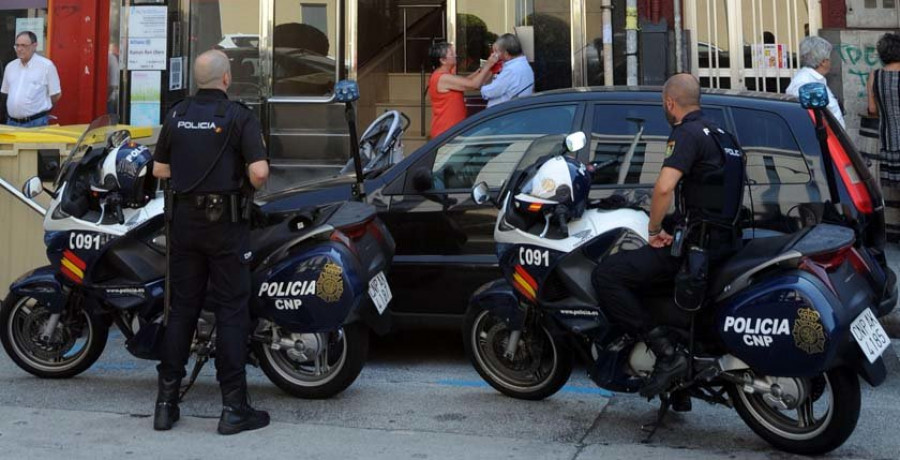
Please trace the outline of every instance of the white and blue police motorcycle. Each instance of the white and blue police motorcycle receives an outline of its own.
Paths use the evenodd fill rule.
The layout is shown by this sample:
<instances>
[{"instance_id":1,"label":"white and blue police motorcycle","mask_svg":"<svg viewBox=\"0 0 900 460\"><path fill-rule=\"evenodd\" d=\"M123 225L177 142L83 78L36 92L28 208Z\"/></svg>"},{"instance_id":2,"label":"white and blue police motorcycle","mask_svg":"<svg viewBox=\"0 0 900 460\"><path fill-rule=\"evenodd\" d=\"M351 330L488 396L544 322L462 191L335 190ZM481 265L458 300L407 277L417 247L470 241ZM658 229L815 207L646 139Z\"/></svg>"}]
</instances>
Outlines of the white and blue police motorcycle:
<instances>
[{"instance_id":1,"label":"white and blue police motorcycle","mask_svg":"<svg viewBox=\"0 0 900 460\"><path fill-rule=\"evenodd\" d=\"M34 269L13 282L0 310L0 339L7 354L22 369L41 378L69 378L86 370L101 356L112 324L124 334L127 349L137 358L158 359L157 344L165 314L166 243L164 217L164 193L151 175L152 159L147 148L130 141L128 132L118 129L115 116L106 115L92 122L63 162L52 190L46 190L37 176L27 181L21 193L1 180L0 185L43 216L48 265ZM355 200L265 215L255 208L251 236L252 295L250 308L255 327L249 339L250 362L260 366L271 381L285 391L300 398L328 398L346 389L358 376L367 358L369 330L385 334L390 327L387 309L392 296L385 275L394 253L394 240L369 204ZM188 387L194 382L203 364L216 353L213 312L203 311L191 349L196 362ZM340 83L338 100L350 106L358 94L352 81ZM31 199L45 191L53 199L46 210ZM351 124L351 138L356 145L355 125Z\"/></svg>"},{"instance_id":2,"label":"white and blue police motorcycle","mask_svg":"<svg viewBox=\"0 0 900 460\"><path fill-rule=\"evenodd\" d=\"M654 317L679 333L690 363L687 375L662 395L657 419L643 428L652 435L671 406L671 394L685 391L693 398L734 408L753 431L778 449L801 454L820 454L838 448L853 432L861 411L860 377L874 387L887 377L882 355L890 341L871 310L876 303L873 275L877 263L863 251L856 250L853 230L840 226L822 224L788 235L754 239L719 267L709 267L705 301L698 306L680 303L673 285L647 286L641 301ZM566 384L577 358L597 386L614 392L637 393L652 372L656 358L645 341L612 322L600 307L592 281L592 272L608 255L647 245L649 219L644 209L627 207L613 200L587 201L590 167L564 155L583 149L587 140L583 132L570 135L550 135L532 142L508 184L493 196L485 183L476 184L472 193L475 203L493 202L499 209L494 235L502 278L482 286L472 295L463 328L466 353L481 377L499 392L518 399L538 400L551 396ZM571 196L580 192L586 202L574 203ZM540 175L556 167L561 175Z\"/></svg>"}]
</instances>

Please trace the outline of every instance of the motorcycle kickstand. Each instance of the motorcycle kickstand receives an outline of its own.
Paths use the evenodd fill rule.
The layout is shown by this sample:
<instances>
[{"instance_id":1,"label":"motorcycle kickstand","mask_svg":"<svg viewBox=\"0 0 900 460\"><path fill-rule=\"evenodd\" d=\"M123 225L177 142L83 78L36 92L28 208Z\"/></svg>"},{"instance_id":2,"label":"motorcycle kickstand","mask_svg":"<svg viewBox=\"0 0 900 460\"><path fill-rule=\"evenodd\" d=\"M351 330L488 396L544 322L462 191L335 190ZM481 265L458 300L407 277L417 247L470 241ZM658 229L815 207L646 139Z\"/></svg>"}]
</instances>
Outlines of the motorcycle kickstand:
<instances>
[{"instance_id":1,"label":"motorcycle kickstand","mask_svg":"<svg viewBox=\"0 0 900 460\"><path fill-rule=\"evenodd\" d=\"M179 402L183 401L184 397L192 387L196 381L198 377L201 370L206 363L209 359L208 355L198 356L190 376L188 383L183 388L180 393L179 398Z\"/></svg>"},{"instance_id":2,"label":"motorcycle kickstand","mask_svg":"<svg viewBox=\"0 0 900 460\"><path fill-rule=\"evenodd\" d=\"M668 395L660 394L660 406L657 412L657 416L655 421L641 426L641 430L646 433L648 433L645 439L640 442L644 444L650 443L658 428L663 425L663 421L668 412L671 407L671 399Z\"/></svg>"}]
</instances>

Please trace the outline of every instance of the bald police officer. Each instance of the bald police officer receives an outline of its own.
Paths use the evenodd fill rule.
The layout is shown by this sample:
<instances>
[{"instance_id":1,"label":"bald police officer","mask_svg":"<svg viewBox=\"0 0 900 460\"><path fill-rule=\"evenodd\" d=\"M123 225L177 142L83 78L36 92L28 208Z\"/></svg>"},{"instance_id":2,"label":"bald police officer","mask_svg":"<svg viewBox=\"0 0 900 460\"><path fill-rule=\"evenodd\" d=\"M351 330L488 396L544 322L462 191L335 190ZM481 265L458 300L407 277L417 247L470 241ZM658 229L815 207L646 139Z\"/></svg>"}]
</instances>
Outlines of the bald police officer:
<instances>
[{"instance_id":1,"label":"bald police officer","mask_svg":"<svg viewBox=\"0 0 900 460\"><path fill-rule=\"evenodd\" d=\"M672 253L673 236L663 226L663 220L674 200L676 207L675 219L677 227L683 229L684 241L689 246L701 248L707 252L712 265L732 255L740 246L740 231L737 220L742 205L744 178L744 156L735 139L704 116L700 106L700 87L696 77L689 74L678 74L667 80L662 93L665 115L673 129L667 144L664 162L652 194L649 228L649 245L633 251L622 251L607 258L595 269L593 283L604 311L620 325L645 340L656 357L653 373L640 391L642 396L651 397L667 391L677 379L685 375L689 363L676 334L657 318L653 318L640 302L638 292L653 284L672 284L685 259ZM680 400L684 395L675 394L675 410L689 410L690 400Z\"/></svg>"},{"instance_id":2,"label":"bald police officer","mask_svg":"<svg viewBox=\"0 0 900 460\"><path fill-rule=\"evenodd\" d=\"M155 152L153 173L156 177L169 179L174 196L173 201L169 274L172 291L172 305L158 369L158 394L154 418L154 430L169 430L179 418L178 395L199 314L205 302L214 308L216 319L216 367L223 400L223 409L218 426L218 433L229 434L261 428L269 424L269 415L249 406L245 370L249 331L250 263L249 228L244 209L252 204L241 191L242 187L261 188L268 178L268 162L259 121L251 111L241 104L229 101L225 92L231 83L230 62L222 51L212 50L198 56L194 65L194 77L199 88L197 94L177 104L166 116Z\"/></svg>"}]
</instances>

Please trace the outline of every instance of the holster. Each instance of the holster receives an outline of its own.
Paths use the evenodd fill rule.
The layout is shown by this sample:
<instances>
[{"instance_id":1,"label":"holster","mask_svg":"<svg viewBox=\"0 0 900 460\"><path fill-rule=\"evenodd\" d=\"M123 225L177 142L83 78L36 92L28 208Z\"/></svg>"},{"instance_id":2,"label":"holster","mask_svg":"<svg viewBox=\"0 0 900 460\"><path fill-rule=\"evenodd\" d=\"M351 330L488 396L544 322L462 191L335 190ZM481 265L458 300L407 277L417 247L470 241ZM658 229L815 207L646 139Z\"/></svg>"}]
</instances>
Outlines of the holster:
<instances>
[{"instance_id":1,"label":"holster","mask_svg":"<svg viewBox=\"0 0 900 460\"><path fill-rule=\"evenodd\" d=\"M708 281L709 255L704 248L692 245L687 252L682 262L682 266L676 276L674 297L677 306L683 310L691 312L699 310L703 306L706 296Z\"/></svg>"}]
</instances>

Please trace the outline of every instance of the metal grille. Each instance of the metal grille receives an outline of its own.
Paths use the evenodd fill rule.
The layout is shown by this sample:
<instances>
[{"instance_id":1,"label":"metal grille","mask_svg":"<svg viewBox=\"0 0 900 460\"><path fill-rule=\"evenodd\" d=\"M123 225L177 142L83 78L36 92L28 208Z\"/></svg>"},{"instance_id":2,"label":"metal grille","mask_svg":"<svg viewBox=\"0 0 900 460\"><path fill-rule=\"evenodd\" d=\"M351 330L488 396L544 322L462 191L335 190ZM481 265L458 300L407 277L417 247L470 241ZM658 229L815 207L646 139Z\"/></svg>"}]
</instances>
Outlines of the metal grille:
<instances>
[{"instance_id":1,"label":"metal grille","mask_svg":"<svg viewBox=\"0 0 900 460\"><path fill-rule=\"evenodd\" d=\"M685 28L691 31L692 41L691 45L692 67L704 87L743 89L782 93L799 67L799 43L806 35L817 33L821 19L819 2L804 0L698 0L694 2L685 2Z\"/></svg>"}]
</instances>

